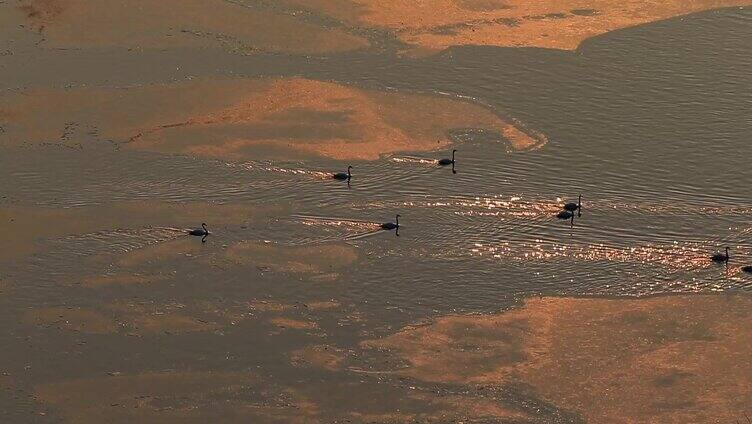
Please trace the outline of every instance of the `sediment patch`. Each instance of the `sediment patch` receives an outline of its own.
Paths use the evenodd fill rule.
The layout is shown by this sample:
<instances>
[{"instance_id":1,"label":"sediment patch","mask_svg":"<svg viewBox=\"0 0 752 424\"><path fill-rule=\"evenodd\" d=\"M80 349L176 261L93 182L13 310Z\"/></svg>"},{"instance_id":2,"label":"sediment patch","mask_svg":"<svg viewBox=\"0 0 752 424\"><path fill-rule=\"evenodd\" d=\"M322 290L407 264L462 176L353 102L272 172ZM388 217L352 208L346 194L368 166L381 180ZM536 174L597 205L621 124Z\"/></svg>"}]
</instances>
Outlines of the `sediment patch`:
<instances>
[{"instance_id":1,"label":"sediment patch","mask_svg":"<svg viewBox=\"0 0 752 424\"><path fill-rule=\"evenodd\" d=\"M603 0L582 0L563 2L551 0L541 1L507 0L441 0L418 2L407 2L396 0L319 0L315 2L304 0L282 0L286 3L328 14L353 25L377 27L389 30L409 46L411 54L423 54L427 51L435 52L456 45L490 45L504 47L535 47L574 50L585 39L619 29L710 9L750 4L740 0L718 0L646 2L642 0L630 0L618 2Z\"/></svg>"},{"instance_id":2,"label":"sediment patch","mask_svg":"<svg viewBox=\"0 0 752 424\"><path fill-rule=\"evenodd\" d=\"M245 7L238 2L215 0L163 0L159 1L141 0L102 0L94 2L83 0L20 0L18 7L17 24L24 25L43 34L45 46L57 48L90 48L117 47L141 50L190 47L217 48L244 54L260 52L279 52L299 54L321 54L361 49L369 46L368 40L335 28L327 28L302 21L294 16L267 9Z\"/></svg>"},{"instance_id":3,"label":"sediment patch","mask_svg":"<svg viewBox=\"0 0 752 424\"><path fill-rule=\"evenodd\" d=\"M429 151L446 147L453 142L451 135L454 130L478 129L498 134L500 140L506 140L513 151L534 149L546 143L546 137L515 122L504 120L485 107L463 100L438 95L385 92L360 89L332 83L297 78L293 79L226 80L207 80L121 89L30 90L24 93L0 97L0 108L9 116L0 143L14 145L25 143L71 144L70 127L87 128L101 140L118 142L131 149L237 160L301 160L325 157L343 160L374 160L383 155L407 151Z\"/></svg>"},{"instance_id":4,"label":"sediment patch","mask_svg":"<svg viewBox=\"0 0 752 424\"><path fill-rule=\"evenodd\" d=\"M291 361L294 366L310 366L331 371L337 371L341 369L341 364L345 358L346 352L336 347L328 345L315 345L300 349L291 353Z\"/></svg>"},{"instance_id":5,"label":"sediment patch","mask_svg":"<svg viewBox=\"0 0 752 424\"><path fill-rule=\"evenodd\" d=\"M350 246L338 244L328 244L298 247L284 246L271 243L248 241L250 242L241 242L231 246L227 250L227 258L237 264L246 265L254 265L259 269L293 274L316 275L338 273L354 263L358 257L356 250Z\"/></svg>"},{"instance_id":6,"label":"sediment patch","mask_svg":"<svg viewBox=\"0 0 752 424\"><path fill-rule=\"evenodd\" d=\"M136 335L180 334L185 333L210 331L219 328L219 324L196 317L166 305L145 305L119 303L101 306L97 308L77 307L53 307L37 308L27 311L22 319L27 323L42 328L55 328L59 330L72 331L90 334L113 334L118 333Z\"/></svg>"},{"instance_id":7,"label":"sediment patch","mask_svg":"<svg viewBox=\"0 0 752 424\"><path fill-rule=\"evenodd\" d=\"M577 412L591 422L732 422L746 412L752 402L752 389L747 382L752 380L752 367L746 359L752 354L752 334L747 330L752 323L752 298L744 295L699 295L620 300L565 298L528 299L520 308L495 315L457 316L444 317L427 326L409 327L392 336L362 343L365 347L386 349L396 354L408 365L396 371L402 375L429 382L474 385L502 385L520 382L532 386L542 397L560 408Z\"/></svg>"},{"instance_id":8,"label":"sediment patch","mask_svg":"<svg viewBox=\"0 0 752 424\"><path fill-rule=\"evenodd\" d=\"M244 401L243 396L248 396L248 388L260 383L253 375L241 373L211 372L152 372L143 374L86 378L42 384L36 388L37 397L41 401L55 408L70 422L83 423L180 422L247 422L265 411L265 407L253 404L251 400Z\"/></svg>"}]
</instances>

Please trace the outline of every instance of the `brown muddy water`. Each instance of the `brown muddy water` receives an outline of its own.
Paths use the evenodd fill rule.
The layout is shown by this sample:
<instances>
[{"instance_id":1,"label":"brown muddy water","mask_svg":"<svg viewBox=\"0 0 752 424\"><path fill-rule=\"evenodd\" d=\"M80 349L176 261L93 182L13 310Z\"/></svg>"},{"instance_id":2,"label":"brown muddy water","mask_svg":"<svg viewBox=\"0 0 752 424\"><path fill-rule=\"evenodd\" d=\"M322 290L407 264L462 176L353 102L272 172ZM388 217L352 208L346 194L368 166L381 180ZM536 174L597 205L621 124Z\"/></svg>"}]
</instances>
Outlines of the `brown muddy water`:
<instances>
[{"instance_id":1,"label":"brown muddy water","mask_svg":"<svg viewBox=\"0 0 752 424\"><path fill-rule=\"evenodd\" d=\"M171 1L160 5L135 30L123 24L149 3L124 1L116 14L82 2L0 1L0 316L1 320L0 421L12 423L191 422L519 423L734 422L752 414L751 275L742 271L752 260L752 7L719 8L651 23L669 16L733 4L720 1L698 9L651 8L628 1L630 21L585 5L559 14L547 9L516 17L495 1L459 1L441 18L403 28L393 14L398 2L386 2L382 11L369 2L315 1L309 7L292 0L223 2L213 9L193 1L173 18ZM555 219L561 204L583 195L582 215L572 222ZM184 233L204 222L212 233L205 242ZM458 149L455 173L434 161ZM710 254L729 245L729 265L711 263ZM378 226L401 214L399 236ZM354 165L350 185L328 176ZM80 31L77 12L92 15L90 31ZM513 33L513 43L491 32L497 23ZM578 20L600 18L600 24L575 31ZM532 37L545 29L561 42ZM471 11L462 22L457 8Z\"/></svg>"}]
</instances>

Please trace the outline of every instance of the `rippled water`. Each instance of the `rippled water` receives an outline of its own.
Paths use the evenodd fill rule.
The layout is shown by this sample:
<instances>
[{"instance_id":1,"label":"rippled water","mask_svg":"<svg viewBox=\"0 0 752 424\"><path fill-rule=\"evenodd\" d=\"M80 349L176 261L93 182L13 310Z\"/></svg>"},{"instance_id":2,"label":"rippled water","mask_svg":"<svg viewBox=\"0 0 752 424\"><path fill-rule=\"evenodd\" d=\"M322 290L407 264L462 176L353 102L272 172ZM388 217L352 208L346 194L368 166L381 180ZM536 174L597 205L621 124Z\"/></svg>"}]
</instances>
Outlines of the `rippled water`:
<instances>
[{"instance_id":1,"label":"rippled water","mask_svg":"<svg viewBox=\"0 0 752 424\"><path fill-rule=\"evenodd\" d=\"M434 59L404 61L351 57L324 59L317 73L352 83L466 96L526 123L547 136L550 142L537 151L512 153L501 138L471 129L455 134L458 151L456 174L434 162L447 152L391 156L372 163L356 163L351 185L329 179L326 173L347 167L341 163L238 163L128 152L106 147L87 146L82 150L36 148L8 151L2 156L3 190L14 202L70 207L136 199L287 202L293 211L250 235L231 229L211 236L214 244L256 238L291 245L337 242L355 245L365 258L349 276L350 284L343 288L351 298L413 306L416 298L432 309L494 308L503 300L526 294L629 295L746 289L752 282L738 267L752 261L752 177L750 135L752 131L752 84L749 10L725 10L622 31L588 41L580 50L570 53L537 49L456 48ZM149 238L138 235L151 225L145 221L144 227L59 240L71 256L145 245L170 237L149 231ZM554 218L561 204L584 194L582 215L572 223ZM728 268L709 262L710 253L729 245L734 259ZM394 214L402 215L400 237L378 230L378 223L393 220ZM76 268L75 262L48 260L48 266ZM45 167L35 166L43 154Z\"/></svg>"},{"instance_id":2,"label":"rippled water","mask_svg":"<svg viewBox=\"0 0 752 424\"><path fill-rule=\"evenodd\" d=\"M169 369L263 369L280 385L332 386L337 382L363 383L362 373L320 377L319 371L292 369L286 353L303 345L322 342L319 335L272 337L262 322L168 339L136 339L107 335L84 346L83 336L33 331L18 316L39 306L97 306L119 303L156 309L191 309L197 317L211 309L248 314L252 299L271 299L297 306L313 299L336 299L353 319L323 317L321 328L334 328L325 343L351 347L365 338L393 332L398 326L443 313L500 310L527 294L641 296L669 293L750 290L752 277L739 269L752 263L752 48L752 9L714 11L618 31L586 41L577 52L479 47L453 48L435 57L411 59L397 57L393 40L383 40L376 52L301 58L281 55L229 56L214 52L144 52L137 58L103 50L82 70L78 51L51 51L24 58L24 67L0 66L0 89L14 90L38 84L132 86L196 76L302 76L372 88L427 93L469 99L545 135L549 142L535 151L513 152L502 137L470 127L452 133L457 150L456 173L435 163L448 152L394 154L372 162L355 162L351 184L332 180L329 173L344 171L349 163L327 160L300 162L236 162L138 152L100 141L84 141L80 149L51 146L0 147L0 208L18 206L46 210L120 205L119 201L203 202L249 205L249 210L278 205L276 212L259 215L240 226L207 222L212 233L204 245L155 213L103 230L62 235L40 240L38 252L3 267L0 279L13 281L13 295L0 298L8 318L2 335L7 362L26 385L117 370L129 373ZM262 246L310 247L328 244L353 246L359 258L351 266L311 276L263 265L242 266L227 259L226 251L244 240ZM94 292L83 284L85 277L135 272L119 262L126 255L162 246L159 261L138 258L138 275L163 277L167 283L138 287L116 286ZM363 388L358 401L401 396L403 381ZM572 222L555 218L562 205L583 194L582 214ZM505 397L551 418L561 413L513 391ZM728 266L710 262L711 253L729 245L732 259ZM10 401L20 415L38 407L24 399ZM379 223L392 221L400 213L400 232L380 231ZM341 405L324 405L331 418ZM182 251L171 244L195 241Z\"/></svg>"}]
</instances>

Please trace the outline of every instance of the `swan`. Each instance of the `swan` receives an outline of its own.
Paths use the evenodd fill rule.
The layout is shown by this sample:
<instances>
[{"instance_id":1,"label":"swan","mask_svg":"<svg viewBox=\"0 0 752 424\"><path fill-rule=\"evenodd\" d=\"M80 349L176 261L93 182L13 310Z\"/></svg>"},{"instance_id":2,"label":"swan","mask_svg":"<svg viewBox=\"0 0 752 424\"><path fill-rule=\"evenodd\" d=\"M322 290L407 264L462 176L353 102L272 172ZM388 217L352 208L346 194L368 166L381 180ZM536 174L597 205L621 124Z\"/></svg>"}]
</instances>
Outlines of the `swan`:
<instances>
[{"instance_id":1,"label":"swan","mask_svg":"<svg viewBox=\"0 0 752 424\"><path fill-rule=\"evenodd\" d=\"M203 237L201 242L205 242L206 238L210 233L207 229L206 224L202 222L202 228L200 229L196 229L190 230L189 229L188 234L192 236L198 236Z\"/></svg>"},{"instance_id":2,"label":"swan","mask_svg":"<svg viewBox=\"0 0 752 424\"><path fill-rule=\"evenodd\" d=\"M725 247L725 254L723 253L717 252L711 256L711 260L714 262L728 262L730 257L729 254L729 247Z\"/></svg>"},{"instance_id":3,"label":"swan","mask_svg":"<svg viewBox=\"0 0 752 424\"><path fill-rule=\"evenodd\" d=\"M381 224L380 227L384 230L389 230L398 229L399 227L399 217L402 215L397 214L396 217L396 223L389 222Z\"/></svg>"},{"instance_id":4,"label":"swan","mask_svg":"<svg viewBox=\"0 0 752 424\"><path fill-rule=\"evenodd\" d=\"M577 211L581 211L581 206L582 194L580 194L577 203L572 202L566 203L563 207L564 210L572 212Z\"/></svg>"},{"instance_id":5,"label":"swan","mask_svg":"<svg viewBox=\"0 0 752 424\"><path fill-rule=\"evenodd\" d=\"M556 215L558 219L563 219L561 220L569 219L574 217L574 213L570 211L566 210L562 210Z\"/></svg>"},{"instance_id":6,"label":"swan","mask_svg":"<svg viewBox=\"0 0 752 424\"><path fill-rule=\"evenodd\" d=\"M742 271L748 273L752 273L752 266L745 266L741 268Z\"/></svg>"},{"instance_id":7,"label":"swan","mask_svg":"<svg viewBox=\"0 0 752 424\"><path fill-rule=\"evenodd\" d=\"M340 180L350 180L351 178L351 172L352 166L348 166L347 171L345 174L344 172L334 173L332 176L333 179Z\"/></svg>"},{"instance_id":8,"label":"swan","mask_svg":"<svg viewBox=\"0 0 752 424\"><path fill-rule=\"evenodd\" d=\"M452 165L455 164L455 154L457 150L455 149L453 150L452 151L452 157L451 159L447 158L443 158L438 161L438 164L442 166Z\"/></svg>"}]
</instances>

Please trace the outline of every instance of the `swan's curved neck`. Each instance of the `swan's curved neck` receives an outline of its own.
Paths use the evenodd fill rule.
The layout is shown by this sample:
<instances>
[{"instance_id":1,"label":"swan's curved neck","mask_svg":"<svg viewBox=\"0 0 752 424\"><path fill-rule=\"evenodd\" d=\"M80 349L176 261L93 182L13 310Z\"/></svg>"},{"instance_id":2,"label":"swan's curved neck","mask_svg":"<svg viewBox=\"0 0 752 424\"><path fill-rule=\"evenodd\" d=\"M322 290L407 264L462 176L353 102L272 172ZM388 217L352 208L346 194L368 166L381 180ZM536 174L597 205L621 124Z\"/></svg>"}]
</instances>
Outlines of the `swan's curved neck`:
<instances>
[{"instance_id":1,"label":"swan's curved neck","mask_svg":"<svg viewBox=\"0 0 752 424\"><path fill-rule=\"evenodd\" d=\"M399 226L399 216L396 216L396 224L398 228Z\"/></svg>"},{"instance_id":2,"label":"swan's curved neck","mask_svg":"<svg viewBox=\"0 0 752 424\"><path fill-rule=\"evenodd\" d=\"M202 227L206 233L207 232L208 232L207 228L205 223L202 223Z\"/></svg>"}]
</instances>

